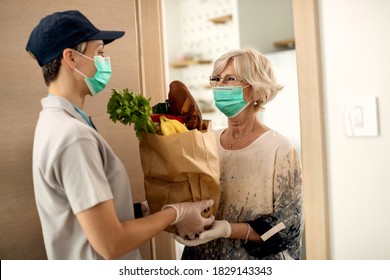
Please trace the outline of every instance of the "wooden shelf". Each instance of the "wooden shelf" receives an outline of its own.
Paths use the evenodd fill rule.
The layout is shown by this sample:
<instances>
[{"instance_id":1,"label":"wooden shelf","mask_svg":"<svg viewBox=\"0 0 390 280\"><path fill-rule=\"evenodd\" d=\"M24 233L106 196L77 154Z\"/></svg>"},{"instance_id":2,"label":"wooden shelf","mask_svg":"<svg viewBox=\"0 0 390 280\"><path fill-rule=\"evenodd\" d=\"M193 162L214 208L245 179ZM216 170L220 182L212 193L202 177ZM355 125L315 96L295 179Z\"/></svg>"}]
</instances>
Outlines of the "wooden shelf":
<instances>
[{"instance_id":1,"label":"wooden shelf","mask_svg":"<svg viewBox=\"0 0 390 280\"><path fill-rule=\"evenodd\" d=\"M205 64L209 64L213 61L210 60L206 60L202 59L200 60L187 60L177 61L173 63L171 63L171 67L174 68L181 68L188 67L190 65Z\"/></svg>"},{"instance_id":2,"label":"wooden shelf","mask_svg":"<svg viewBox=\"0 0 390 280\"><path fill-rule=\"evenodd\" d=\"M232 15L228 14L230 15L226 15L219 17L209 19L209 21L210 21L216 24L223 24L227 22L232 20Z\"/></svg>"},{"instance_id":3,"label":"wooden shelf","mask_svg":"<svg viewBox=\"0 0 390 280\"><path fill-rule=\"evenodd\" d=\"M275 41L274 44L275 47L284 48L291 48L289 49L295 48L295 39L289 39L285 40Z\"/></svg>"}]
</instances>

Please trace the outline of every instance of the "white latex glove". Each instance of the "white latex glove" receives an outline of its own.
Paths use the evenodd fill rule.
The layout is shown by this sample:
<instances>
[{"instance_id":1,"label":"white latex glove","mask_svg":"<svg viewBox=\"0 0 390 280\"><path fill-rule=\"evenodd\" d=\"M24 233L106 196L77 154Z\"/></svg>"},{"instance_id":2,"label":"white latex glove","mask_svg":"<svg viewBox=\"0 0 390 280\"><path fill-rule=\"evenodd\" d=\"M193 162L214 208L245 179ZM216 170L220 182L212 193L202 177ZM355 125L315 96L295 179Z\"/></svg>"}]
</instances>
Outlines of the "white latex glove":
<instances>
[{"instance_id":1,"label":"white latex glove","mask_svg":"<svg viewBox=\"0 0 390 280\"><path fill-rule=\"evenodd\" d=\"M180 243L187 246L197 246L218 238L226 238L230 237L231 233L231 225L225 220L216 220L213 224L212 228L201 233L199 237L195 239L191 240L185 239L178 235L171 233L168 235L173 238Z\"/></svg>"},{"instance_id":2,"label":"white latex glove","mask_svg":"<svg viewBox=\"0 0 390 280\"><path fill-rule=\"evenodd\" d=\"M142 202L141 203L141 209L142 211L143 217L149 216L151 213L151 211L147 201L146 200Z\"/></svg>"},{"instance_id":3,"label":"white latex glove","mask_svg":"<svg viewBox=\"0 0 390 280\"><path fill-rule=\"evenodd\" d=\"M203 201L191 202L186 202L174 204L166 205L161 209L163 210L167 208L167 207L171 207L175 209L177 213L176 220L170 225L175 225L178 232L181 237L187 237L190 239L194 239L196 235L204 231L205 227L213 223L214 219L214 216L207 218L202 217L201 213L205 210L209 208L214 204L214 200L201 200Z\"/></svg>"}]
</instances>

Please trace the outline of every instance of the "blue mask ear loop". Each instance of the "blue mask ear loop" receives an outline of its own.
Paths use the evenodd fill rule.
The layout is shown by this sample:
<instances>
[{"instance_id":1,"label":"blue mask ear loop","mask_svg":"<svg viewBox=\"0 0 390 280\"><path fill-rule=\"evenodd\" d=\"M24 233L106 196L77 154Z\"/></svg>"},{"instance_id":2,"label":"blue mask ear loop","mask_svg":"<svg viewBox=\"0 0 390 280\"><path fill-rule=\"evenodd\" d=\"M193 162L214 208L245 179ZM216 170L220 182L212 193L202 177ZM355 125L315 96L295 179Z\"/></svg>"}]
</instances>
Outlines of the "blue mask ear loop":
<instances>
[{"instance_id":1,"label":"blue mask ear loop","mask_svg":"<svg viewBox=\"0 0 390 280\"><path fill-rule=\"evenodd\" d=\"M95 128L93 129L97 130L95 126L93 124L91 120L87 116L84 112L75 105L72 103L71 103L75 110L80 114L90 127ZM49 97L53 96L53 95L49 93L48 96Z\"/></svg>"}]
</instances>

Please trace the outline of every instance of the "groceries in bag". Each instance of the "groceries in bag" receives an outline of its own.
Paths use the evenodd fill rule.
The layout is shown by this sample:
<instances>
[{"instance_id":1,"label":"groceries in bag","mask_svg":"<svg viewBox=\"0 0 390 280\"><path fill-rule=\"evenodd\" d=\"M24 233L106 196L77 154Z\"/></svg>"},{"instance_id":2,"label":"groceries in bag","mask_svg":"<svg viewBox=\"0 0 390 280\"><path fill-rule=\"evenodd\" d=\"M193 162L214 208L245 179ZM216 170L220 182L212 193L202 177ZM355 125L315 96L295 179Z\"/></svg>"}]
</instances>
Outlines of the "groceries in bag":
<instances>
[{"instance_id":1,"label":"groceries in bag","mask_svg":"<svg viewBox=\"0 0 390 280\"><path fill-rule=\"evenodd\" d=\"M206 199L212 199L216 203L206 212L201 214L205 217L215 215L220 198L219 175L219 160L215 136L209 121L203 120L198 106L185 85L177 80L171 83L167 100L152 107L150 105L150 99L146 99L140 95L123 90L124 97L117 97L118 91L113 92L112 99L116 102L121 99L124 105L118 105L110 101L107 107L111 118L114 122L119 121L126 125L134 124L139 143L141 161L144 177L145 195L152 213L159 211L164 205L188 201L196 201ZM177 233L175 227L169 226L165 231ZM134 105L138 108L128 108ZM133 95L133 97L126 96L128 94Z\"/></svg>"}]
</instances>

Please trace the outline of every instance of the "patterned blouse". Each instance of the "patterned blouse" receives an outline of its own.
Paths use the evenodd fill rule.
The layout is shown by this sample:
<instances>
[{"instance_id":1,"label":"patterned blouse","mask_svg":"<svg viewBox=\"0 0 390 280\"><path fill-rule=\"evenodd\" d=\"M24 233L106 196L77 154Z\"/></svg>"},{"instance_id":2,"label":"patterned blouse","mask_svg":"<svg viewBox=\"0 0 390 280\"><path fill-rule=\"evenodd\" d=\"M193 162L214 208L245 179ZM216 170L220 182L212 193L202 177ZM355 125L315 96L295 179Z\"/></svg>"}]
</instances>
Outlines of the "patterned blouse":
<instances>
[{"instance_id":1,"label":"patterned blouse","mask_svg":"<svg viewBox=\"0 0 390 280\"><path fill-rule=\"evenodd\" d=\"M237 223L247 222L260 236L282 222L286 227L263 242L248 241L247 243L238 239L220 238L195 247L185 247L183 252L182 259L203 260L207 259L224 260L247 260L266 259L270 260L283 259L300 259L303 228L303 211L302 207L303 201L301 171L301 166L298 154L290 141L275 131L269 130L248 146L239 150L225 150L218 141L221 175L220 179L221 191L221 197L216 219ZM223 130L218 130L215 135L219 140Z\"/></svg>"}]
</instances>

